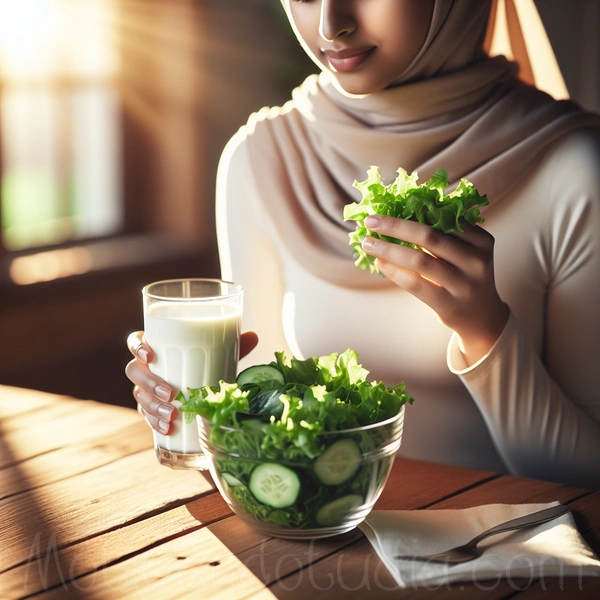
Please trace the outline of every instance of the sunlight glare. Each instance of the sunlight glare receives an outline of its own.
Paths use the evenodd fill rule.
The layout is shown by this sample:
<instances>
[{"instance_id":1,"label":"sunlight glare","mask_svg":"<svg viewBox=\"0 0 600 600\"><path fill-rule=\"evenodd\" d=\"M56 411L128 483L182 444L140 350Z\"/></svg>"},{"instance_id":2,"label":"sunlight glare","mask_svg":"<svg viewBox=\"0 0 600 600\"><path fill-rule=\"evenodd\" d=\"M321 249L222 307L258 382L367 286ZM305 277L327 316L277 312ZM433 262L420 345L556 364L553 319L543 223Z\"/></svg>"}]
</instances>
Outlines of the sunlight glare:
<instances>
[{"instance_id":1,"label":"sunlight glare","mask_svg":"<svg viewBox=\"0 0 600 600\"><path fill-rule=\"evenodd\" d=\"M0 46L12 48L32 43L49 34L54 29L57 0L0 0Z\"/></svg>"},{"instance_id":2,"label":"sunlight glare","mask_svg":"<svg viewBox=\"0 0 600 600\"><path fill-rule=\"evenodd\" d=\"M17 257L11 263L9 270L10 276L13 282L19 285L26 285L70 276L85 273L92 269L93 265L91 254L86 248L80 247L71 248L48 251L26 256Z\"/></svg>"},{"instance_id":3,"label":"sunlight glare","mask_svg":"<svg viewBox=\"0 0 600 600\"><path fill-rule=\"evenodd\" d=\"M0 0L0 74L9 81L39 80L57 76L98 77L110 77L115 75L118 65L112 21L115 9L115 0Z\"/></svg>"}]
</instances>

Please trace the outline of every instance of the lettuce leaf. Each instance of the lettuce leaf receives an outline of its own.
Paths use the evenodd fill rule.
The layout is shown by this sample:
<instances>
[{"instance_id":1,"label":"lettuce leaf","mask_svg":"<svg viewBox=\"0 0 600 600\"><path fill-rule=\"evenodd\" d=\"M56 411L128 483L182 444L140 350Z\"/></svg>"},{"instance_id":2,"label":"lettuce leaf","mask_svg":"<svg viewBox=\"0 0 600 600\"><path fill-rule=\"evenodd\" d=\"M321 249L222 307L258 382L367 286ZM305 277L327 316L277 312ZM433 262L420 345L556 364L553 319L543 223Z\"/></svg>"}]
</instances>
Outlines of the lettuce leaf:
<instances>
[{"instance_id":1,"label":"lettuce leaf","mask_svg":"<svg viewBox=\"0 0 600 600\"><path fill-rule=\"evenodd\" d=\"M362 201L345 205L343 215L345 221L356 221L356 229L349 233L349 243L353 250L357 267L372 273L379 273L375 263L375 258L365 253L361 245L366 236L370 236L390 242L415 248L419 248L411 243L375 233L367 228L364 221L369 215L375 214L417 221L430 226L445 233L461 232L461 220L473 225L484 222L478 207L488 205L487 195L481 196L472 183L462 178L456 189L448 194L444 193L449 184L446 171L439 168L428 181L418 185L418 176L416 172L409 174L402 168L398 169L395 181L387 186L383 181L378 166L371 166L367 173L367 179L361 182L355 181L353 185L362 193Z\"/></svg>"},{"instance_id":2,"label":"lettuce leaf","mask_svg":"<svg viewBox=\"0 0 600 600\"><path fill-rule=\"evenodd\" d=\"M219 484L229 492L230 500L240 515L250 516L259 521L294 528L320 528L318 513L325 505L349 494L361 497L367 502L375 489L379 491L394 458L380 451L388 443L396 424L386 423L379 427L358 430L346 435L357 444L363 456L369 456L352 476L338 485L327 485L314 473L314 462L338 436L320 435L384 421L399 414L403 404L414 402L402 383L388 387L381 382L368 380L369 372L360 365L356 351L349 349L341 354L333 353L325 356L288 360L282 352L277 352L269 366L279 370L284 381L273 379L255 382L246 378L243 385L221 381L218 386L189 389L187 397L181 393L176 397L182 404L180 409L189 423L199 414L211 422L209 437L212 447L221 451L214 454L214 467ZM277 462L294 471L302 483L298 498L291 507L274 508L259 501L251 491L251 477L256 464Z\"/></svg>"},{"instance_id":3,"label":"lettuce leaf","mask_svg":"<svg viewBox=\"0 0 600 600\"><path fill-rule=\"evenodd\" d=\"M349 349L341 354L336 353L300 360L293 358L288 361L282 352L275 352L275 361L269 363L284 374L285 383L271 390L264 389L265 385L240 386L236 383L220 382L219 386L188 389L187 399L181 392L176 399L182 402L180 409L188 422L192 422L196 415L204 416L211 424L212 442L231 451L231 444L225 439L216 439L221 435L227 437L227 431L218 432L220 426L239 428L254 433L260 433L258 446L244 451L252 451L255 458L292 458L302 456L313 458L322 451L318 437L320 433L358 427L383 421L396 415L404 403L413 403L413 398L406 392L404 382L388 387L381 382L367 380L369 372L360 365L356 351ZM265 401L251 402L260 393ZM251 409L253 405L259 407L254 414ZM280 385L273 379L272 386Z\"/></svg>"}]
</instances>

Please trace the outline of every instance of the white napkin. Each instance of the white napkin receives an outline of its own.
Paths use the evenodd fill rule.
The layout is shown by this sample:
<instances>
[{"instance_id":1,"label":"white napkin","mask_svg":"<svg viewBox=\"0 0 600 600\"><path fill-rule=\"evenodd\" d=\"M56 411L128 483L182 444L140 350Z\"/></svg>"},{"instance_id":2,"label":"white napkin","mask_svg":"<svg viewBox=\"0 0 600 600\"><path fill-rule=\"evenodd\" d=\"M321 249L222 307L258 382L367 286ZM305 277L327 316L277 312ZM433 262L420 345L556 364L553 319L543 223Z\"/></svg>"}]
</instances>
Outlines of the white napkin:
<instances>
[{"instance_id":1,"label":"white napkin","mask_svg":"<svg viewBox=\"0 0 600 600\"><path fill-rule=\"evenodd\" d=\"M571 512L540 525L489 537L480 543L481 555L472 561L457 564L395 559L396 555L425 555L443 551L468 542L478 534L500 523L559 504L554 502L546 504L491 504L466 509L444 510L372 511L359 527L369 540L380 558L395 579L399 587L441 585L452 582L483 582L503 578L532 580L537 578L593 575L600 576L600 562L578 532Z\"/></svg>"}]
</instances>

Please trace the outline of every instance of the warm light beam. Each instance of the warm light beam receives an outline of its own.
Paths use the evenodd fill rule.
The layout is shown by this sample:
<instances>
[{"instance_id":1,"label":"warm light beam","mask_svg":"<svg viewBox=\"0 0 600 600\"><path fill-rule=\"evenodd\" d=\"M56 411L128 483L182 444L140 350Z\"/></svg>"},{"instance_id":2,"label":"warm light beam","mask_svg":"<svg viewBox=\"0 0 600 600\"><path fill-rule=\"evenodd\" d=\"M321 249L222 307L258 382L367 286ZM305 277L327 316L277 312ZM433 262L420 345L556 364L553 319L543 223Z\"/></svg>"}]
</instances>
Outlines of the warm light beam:
<instances>
[{"instance_id":1,"label":"warm light beam","mask_svg":"<svg viewBox=\"0 0 600 600\"><path fill-rule=\"evenodd\" d=\"M109 22L115 10L114 0L10 0L0 0L0 74L6 82L40 81L58 77L109 77L114 75L118 68L115 50L114 31Z\"/></svg>"},{"instance_id":2,"label":"warm light beam","mask_svg":"<svg viewBox=\"0 0 600 600\"><path fill-rule=\"evenodd\" d=\"M55 26L58 0L0 0L0 46L13 48L17 46L23 46L35 43L40 39L45 37L52 32Z\"/></svg>"}]
</instances>

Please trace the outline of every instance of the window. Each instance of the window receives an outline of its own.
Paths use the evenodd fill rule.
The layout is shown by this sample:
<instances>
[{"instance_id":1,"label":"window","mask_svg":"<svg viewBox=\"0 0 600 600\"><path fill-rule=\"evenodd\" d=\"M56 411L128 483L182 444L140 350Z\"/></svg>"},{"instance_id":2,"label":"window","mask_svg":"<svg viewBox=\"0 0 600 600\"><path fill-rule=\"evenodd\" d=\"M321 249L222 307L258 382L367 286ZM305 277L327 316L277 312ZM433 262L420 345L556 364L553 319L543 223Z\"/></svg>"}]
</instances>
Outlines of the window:
<instances>
[{"instance_id":1,"label":"window","mask_svg":"<svg viewBox=\"0 0 600 600\"><path fill-rule=\"evenodd\" d=\"M0 0L0 259L0 282L22 285L54 280L91 271L138 266L209 255L211 270L216 265L212 199L203 187L211 178L204 173L201 113L203 88L199 83L201 9L197 0Z\"/></svg>"},{"instance_id":2,"label":"window","mask_svg":"<svg viewBox=\"0 0 600 600\"><path fill-rule=\"evenodd\" d=\"M113 234L122 230L124 210L120 189L119 101L115 83L118 67L114 31L108 24L114 21L115 4L109 0L0 0L0 64L2 83L0 102L2 171L1 175L2 243L7 250L20 250Z\"/></svg>"}]
</instances>

